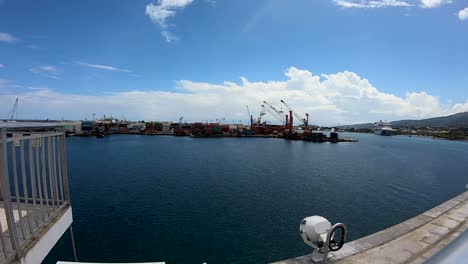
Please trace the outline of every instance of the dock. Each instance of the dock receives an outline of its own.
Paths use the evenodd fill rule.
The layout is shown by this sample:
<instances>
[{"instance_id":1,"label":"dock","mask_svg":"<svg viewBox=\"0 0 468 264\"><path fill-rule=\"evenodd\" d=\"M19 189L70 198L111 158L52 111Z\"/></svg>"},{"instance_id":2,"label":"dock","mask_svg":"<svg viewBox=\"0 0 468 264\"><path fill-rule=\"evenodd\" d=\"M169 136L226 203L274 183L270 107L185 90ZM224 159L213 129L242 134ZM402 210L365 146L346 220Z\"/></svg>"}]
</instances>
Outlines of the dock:
<instances>
[{"instance_id":1,"label":"dock","mask_svg":"<svg viewBox=\"0 0 468 264\"><path fill-rule=\"evenodd\" d=\"M415 264L424 263L439 252L443 251L446 246L456 239L468 229L468 190L450 200L413 218L396 225L362 238L346 243L340 251L330 253L331 257L328 259L328 263L348 264L355 263L411 263ZM299 257L273 263L276 264L300 264L317 263L312 261L311 254ZM465 243L465 248L468 247Z\"/></svg>"}]
</instances>

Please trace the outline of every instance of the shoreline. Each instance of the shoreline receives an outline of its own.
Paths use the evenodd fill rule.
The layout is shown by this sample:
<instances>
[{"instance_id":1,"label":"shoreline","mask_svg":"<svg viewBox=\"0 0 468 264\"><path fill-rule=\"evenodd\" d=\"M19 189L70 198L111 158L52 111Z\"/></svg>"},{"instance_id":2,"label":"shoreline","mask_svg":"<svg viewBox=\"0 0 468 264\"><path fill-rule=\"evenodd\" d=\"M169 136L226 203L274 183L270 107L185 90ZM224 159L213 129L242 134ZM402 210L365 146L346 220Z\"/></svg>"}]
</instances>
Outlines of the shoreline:
<instances>
[{"instance_id":1,"label":"shoreline","mask_svg":"<svg viewBox=\"0 0 468 264\"><path fill-rule=\"evenodd\" d=\"M166 133L111 133L107 134L101 133L96 134L73 134L68 137L92 137L118 135L131 135L154 136L166 136L179 137L202 138L211 138L209 139L216 138L270 138L290 140L298 141L302 141L316 143L331 143L336 144L334 143L356 142L360 141L356 139L344 138L339 138L335 141L329 137L325 137L321 140L312 140L305 138L297 138L284 136L272 135L260 135L262 134L256 135L191 135L193 134L185 135L178 135Z\"/></svg>"},{"instance_id":2,"label":"shoreline","mask_svg":"<svg viewBox=\"0 0 468 264\"><path fill-rule=\"evenodd\" d=\"M393 136L412 137L424 138L436 140L442 140L453 141L464 142L468 142L468 138L462 139L452 139L440 137L431 136L421 135L414 135L404 134L400 134L398 135L392 135L389 137ZM372 133L360 132L356 132L344 131L344 133L348 133L365 134L374 134ZM341 133L343 133L342 131Z\"/></svg>"}]
</instances>

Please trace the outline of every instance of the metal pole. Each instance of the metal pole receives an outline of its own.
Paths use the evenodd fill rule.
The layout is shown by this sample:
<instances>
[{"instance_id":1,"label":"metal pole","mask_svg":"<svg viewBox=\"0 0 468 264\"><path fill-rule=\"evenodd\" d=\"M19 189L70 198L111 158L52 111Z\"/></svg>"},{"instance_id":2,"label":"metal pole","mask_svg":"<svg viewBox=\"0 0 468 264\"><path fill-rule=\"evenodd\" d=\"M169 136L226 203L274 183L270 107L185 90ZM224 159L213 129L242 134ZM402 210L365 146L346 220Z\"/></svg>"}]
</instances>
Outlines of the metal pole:
<instances>
[{"instance_id":1,"label":"metal pole","mask_svg":"<svg viewBox=\"0 0 468 264\"><path fill-rule=\"evenodd\" d=\"M53 179L55 194L55 196L57 200L57 209L60 205L60 201L58 185L57 172L57 164L56 145L56 136L53 136L52 139L52 155L53 175Z\"/></svg>"},{"instance_id":2,"label":"metal pole","mask_svg":"<svg viewBox=\"0 0 468 264\"><path fill-rule=\"evenodd\" d=\"M13 171L14 189L15 190L16 204L18 212L19 220L21 228L23 239L26 239L24 228L23 220L22 211L20 204L20 196L18 182L16 154L16 148L14 140L13 140L11 144L12 167ZM6 142L5 145L7 145Z\"/></svg>"},{"instance_id":3,"label":"metal pole","mask_svg":"<svg viewBox=\"0 0 468 264\"><path fill-rule=\"evenodd\" d=\"M50 196L52 204L52 209L55 210L54 208L55 206L55 195L53 185L53 175L52 160L51 139L50 135L47 139L47 153L49 177L49 184Z\"/></svg>"},{"instance_id":4,"label":"metal pole","mask_svg":"<svg viewBox=\"0 0 468 264\"><path fill-rule=\"evenodd\" d=\"M6 217L12 248L16 251L16 255L18 259L22 256L21 250L19 246L19 242L18 235L15 231L16 229L12 207L11 200L9 185L8 169L7 148L7 136L6 129L2 129L1 133L2 145L2 162L3 166L1 166L1 175L0 179L2 184L1 185L4 202Z\"/></svg>"},{"instance_id":5,"label":"metal pole","mask_svg":"<svg viewBox=\"0 0 468 264\"><path fill-rule=\"evenodd\" d=\"M8 256L7 253L8 253L7 251L5 239L5 236L3 232L3 229L0 223L0 239L2 246L3 252L5 256L5 260ZM0 166L3 160L3 154L1 150L0 153ZM2 200L4 200L3 193L0 193L0 196ZM0 174L1 176L1 172L0 170ZM1 165L0 167L1 169Z\"/></svg>"},{"instance_id":6,"label":"metal pole","mask_svg":"<svg viewBox=\"0 0 468 264\"><path fill-rule=\"evenodd\" d=\"M62 204L65 202L63 190L63 179L62 160L62 149L61 145L63 144L62 140L62 136L57 136L57 149L58 147L57 154L57 158L56 156L57 161L58 169L57 167L58 179L58 186L60 193L59 197Z\"/></svg>"},{"instance_id":7,"label":"metal pole","mask_svg":"<svg viewBox=\"0 0 468 264\"><path fill-rule=\"evenodd\" d=\"M46 158L45 153L46 145L45 147L46 141L44 136L42 139L41 137L41 155L42 171L43 189L45 197L46 205L46 212L47 212L46 216L48 217L50 216L49 205L49 198L47 186L47 182L46 165Z\"/></svg>"},{"instance_id":8,"label":"metal pole","mask_svg":"<svg viewBox=\"0 0 468 264\"><path fill-rule=\"evenodd\" d=\"M29 228L29 231L28 236L32 234L33 228L32 230L31 218L29 208L29 196L27 180L26 172L25 157L24 144L24 140L21 140L20 144L20 148L21 168L22 180L23 194L25 197L25 202L26 216Z\"/></svg>"},{"instance_id":9,"label":"metal pole","mask_svg":"<svg viewBox=\"0 0 468 264\"><path fill-rule=\"evenodd\" d=\"M34 139L29 139L28 144L29 164L30 177L31 189L31 193L33 200L34 219L37 227L39 226L38 215L39 210L37 209L36 198L37 194L36 191L35 170L35 166L34 168L35 163L34 154L32 143L33 143Z\"/></svg>"},{"instance_id":10,"label":"metal pole","mask_svg":"<svg viewBox=\"0 0 468 264\"><path fill-rule=\"evenodd\" d=\"M74 237L72 225L70 225L69 229L70 235L72 246L73 255L74 259L74 262L78 262L78 260L76 250Z\"/></svg>"},{"instance_id":11,"label":"metal pole","mask_svg":"<svg viewBox=\"0 0 468 264\"><path fill-rule=\"evenodd\" d=\"M61 151L62 151L61 159L63 174L63 184L65 200L69 202L70 204L70 198L69 187L68 185L69 181L67 172L66 147L66 139L64 135L62 137Z\"/></svg>"},{"instance_id":12,"label":"metal pole","mask_svg":"<svg viewBox=\"0 0 468 264\"><path fill-rule=\"evenodd\" d=\"M44 214L44 206L43 204L44 202L42 193L43 191L41 183L41 178L40 159L40 154L39 149L41 140L39 137L36 142L37 145L35 146L36 166L37 180L40 205L42 220L43 221L45 221L46 217Z\"/></svg>"}]
</instances>

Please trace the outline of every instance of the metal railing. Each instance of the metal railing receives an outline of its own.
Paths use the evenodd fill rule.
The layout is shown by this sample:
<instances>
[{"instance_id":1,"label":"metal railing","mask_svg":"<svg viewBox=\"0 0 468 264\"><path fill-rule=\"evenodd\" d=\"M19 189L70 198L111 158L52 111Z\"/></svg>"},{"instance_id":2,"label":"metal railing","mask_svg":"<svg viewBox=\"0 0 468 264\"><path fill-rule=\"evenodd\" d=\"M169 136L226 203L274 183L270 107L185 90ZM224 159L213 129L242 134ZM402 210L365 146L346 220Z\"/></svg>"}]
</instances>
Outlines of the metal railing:
<instances>
[{"instance_id":1,"label":"metal railing","mask_svg":"<svg viewBox=\"0 0 468 264\"><path fill-rule=\"evenodd\" d=\"M37 240L40 231L64 211L64 208L70 207L67 171L65 136L63 132L31 132L9 131L1 128L0 147L0 259L0 264L16 258L21 258L24 254L24 250L31 241Z\"/></svg>"}]
</instances>

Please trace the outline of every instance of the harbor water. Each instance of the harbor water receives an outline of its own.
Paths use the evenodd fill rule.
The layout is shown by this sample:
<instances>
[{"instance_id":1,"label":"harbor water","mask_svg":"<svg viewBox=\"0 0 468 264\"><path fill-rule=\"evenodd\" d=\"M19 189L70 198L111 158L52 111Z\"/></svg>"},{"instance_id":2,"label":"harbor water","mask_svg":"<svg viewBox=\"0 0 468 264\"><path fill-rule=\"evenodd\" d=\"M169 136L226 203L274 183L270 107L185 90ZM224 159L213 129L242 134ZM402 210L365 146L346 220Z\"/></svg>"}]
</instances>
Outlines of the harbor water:
<instances>
[{"instance_id":1,"label":"harbor water","mask_svg":"<svg viewBox=\"0 0 468 264\"><path fill-rule=\"evenodd\" d=\"M310 252L301 239L298 231L300 220L309 215L321 215L334 222L342 222L348 225L350 241L401 222L433 207L463 192L468 181L468 143L402 136L384 137L371 134L343 134L339 136L359 139L358 143L321 144L270 138L197 138L162 136L114 135L102 139L92 138L67 138L68 169L74 218L73 225L79 261L87 262L136 262L165 261L170 264L193 263L264 263L299 256ZM69 235L65 234L43 263L54 263L58 260L72 260Z\"/></svg>"}]
</instances>

